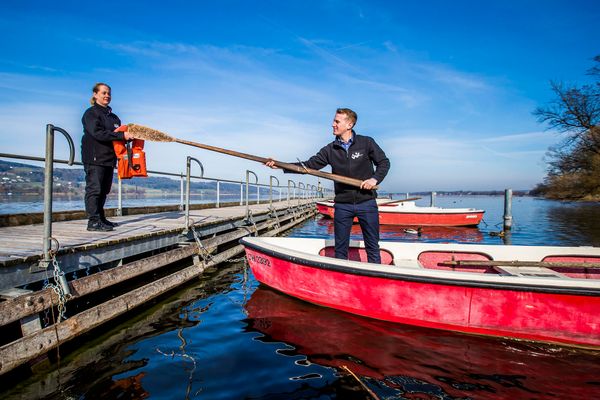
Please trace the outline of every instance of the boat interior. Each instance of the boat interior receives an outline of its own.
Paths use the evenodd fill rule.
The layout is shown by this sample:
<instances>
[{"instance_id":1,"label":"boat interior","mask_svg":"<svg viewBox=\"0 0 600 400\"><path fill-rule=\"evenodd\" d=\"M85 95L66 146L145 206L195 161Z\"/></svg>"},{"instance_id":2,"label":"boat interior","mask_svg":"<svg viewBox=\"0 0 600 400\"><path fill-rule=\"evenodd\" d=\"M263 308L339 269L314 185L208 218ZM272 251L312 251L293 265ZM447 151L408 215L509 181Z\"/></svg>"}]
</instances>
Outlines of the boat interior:
<instances>
[{"instance_id":1,"label":"boat interior","mask_svg":"<svg viewBox=\"0 0 600 400\"><path fill-rule=\"evenodd\" d=\"M483 274L510 275L529 277L591 279L600 279L600 256L586 255L547 255L539 261L530 261L524 262L503 260L496 263L492 256L483 252L430 250L420 251L417 257L416 267L428 269L442 270ZM367 263L367 254L364 247L351 246L349 250L349 260ZM394 253L388 249L380 248L381 263L385 265L395 265ZM319 250L318 255L326 257L335 257L335 251L334 246L325 246Z\"/></svg>"}]
</instances>

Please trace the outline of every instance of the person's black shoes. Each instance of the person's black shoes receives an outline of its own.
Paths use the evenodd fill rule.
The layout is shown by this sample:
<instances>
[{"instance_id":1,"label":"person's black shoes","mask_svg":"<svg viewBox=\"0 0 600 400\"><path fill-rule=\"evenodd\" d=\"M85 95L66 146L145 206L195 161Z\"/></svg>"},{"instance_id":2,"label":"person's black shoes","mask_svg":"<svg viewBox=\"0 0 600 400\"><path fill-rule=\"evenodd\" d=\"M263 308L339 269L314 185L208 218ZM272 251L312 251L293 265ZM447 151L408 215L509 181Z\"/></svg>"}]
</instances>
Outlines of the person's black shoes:
<instances>
[{"instance_id":1,"label":"person's black shoes","mask_svg":"<svg viewBox=\"0 0 600 400\"><path fill-rule=\"evenodd\" d=\"M112 227L113 227L113 228L118 226L118 224L110 221L106 219L102 219L101 222L105 225Z\"/></svg>"},{"instance_id":2,"label":"person's black shoes","mask_svg":"<svg viewBox=\"0 0 600 400\"><path fill-rule=\"evenodd\" d=\"M103 223L102 221L92 221L88 222L87 230L90 231L95 231L104 232L113 231L113 227Z\"/></svg>"}]
</instances>

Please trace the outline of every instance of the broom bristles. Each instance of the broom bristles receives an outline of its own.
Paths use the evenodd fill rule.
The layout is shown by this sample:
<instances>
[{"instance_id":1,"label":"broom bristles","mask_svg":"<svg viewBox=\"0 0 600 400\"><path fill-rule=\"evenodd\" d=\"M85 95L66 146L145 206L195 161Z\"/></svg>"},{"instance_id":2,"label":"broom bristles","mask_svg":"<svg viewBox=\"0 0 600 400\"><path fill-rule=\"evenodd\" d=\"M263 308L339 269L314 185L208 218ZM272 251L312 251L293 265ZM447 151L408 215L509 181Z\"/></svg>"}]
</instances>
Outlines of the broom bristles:
<instances>
[{"instance_id":1,"label":"broom bristles","mask_svg":"<svg viewBox=\"0 0 600 400\"><path fill-rule=\"evenodd\" d=\"M132 134L136 139L140 139L149 141L164 142L172 142L176 140L167 134L163 132L145 126L139 125L132 123L128 123L128 132Z\"/></svg>"}]
</instances>

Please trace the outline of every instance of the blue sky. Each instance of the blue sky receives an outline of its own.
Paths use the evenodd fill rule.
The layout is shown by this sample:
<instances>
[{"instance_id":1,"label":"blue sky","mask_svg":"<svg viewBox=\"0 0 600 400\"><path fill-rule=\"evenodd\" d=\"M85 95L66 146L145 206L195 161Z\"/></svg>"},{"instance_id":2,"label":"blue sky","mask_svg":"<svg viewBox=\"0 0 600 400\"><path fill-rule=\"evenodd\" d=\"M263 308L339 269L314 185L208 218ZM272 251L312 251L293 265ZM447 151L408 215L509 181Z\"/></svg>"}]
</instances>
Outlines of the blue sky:
<instances>
[{"instance_id":1,"label":"blue sky","mask_svg":"<svg viewBox=\"0 0 600 400\"><path fill-rule=\"evenodd\" d=\"M67 130L77 143L77 160L82 130L80 121L95 82L104 81L113 87L112 107L124 123L133 122L157 128L179 138L288 161L308 158L332 139L331 123L336 107L350 107L358 113L357 132L374 137L390 158L393 167L380 189L390 192L458 190L529 189L542 180L545 173L544 153L561 138L536 122L531 111L552 99L549 80L585 84L592 57L600 54L600 1L483 1L187 1L101 2L4 0L0 6L0 103L0 152L44 156L45 124L51 123ZM258 164L173 143L147 145L148 169L175 172L183 171L187 154L201 160L207 176L240 180L248 168L256 172L261 183L267 183L271 173L285 183L290 176ZM56 137L57 157L67 158L65 141Z\"/></svg>"}]
</instances>

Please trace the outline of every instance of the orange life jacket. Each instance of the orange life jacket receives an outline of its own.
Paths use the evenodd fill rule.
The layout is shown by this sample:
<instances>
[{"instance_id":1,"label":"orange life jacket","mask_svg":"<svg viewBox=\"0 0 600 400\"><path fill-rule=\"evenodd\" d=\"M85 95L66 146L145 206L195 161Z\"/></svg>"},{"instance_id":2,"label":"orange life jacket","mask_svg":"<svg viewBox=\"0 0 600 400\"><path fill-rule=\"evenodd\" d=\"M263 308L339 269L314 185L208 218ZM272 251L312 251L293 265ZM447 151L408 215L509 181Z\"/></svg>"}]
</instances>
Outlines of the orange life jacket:
<instances>
[{"instance_id":1,"label":"orange life jacket","mask_svg":"<svg viewBox=\"0 0 600 400\"><path fill-rule=\"evenodd\" d=\"M129 179L133 177L147 177L146 162L145 153L143 149L144 145L144 141L139 139L134 139L131 141L117 140L113 141L113 145L118 161L118 167L117 169L119 178L124 179Z\"/></svg>"}]
</instances>

